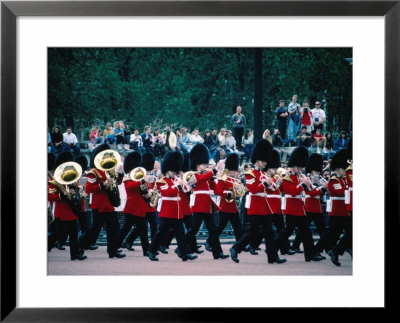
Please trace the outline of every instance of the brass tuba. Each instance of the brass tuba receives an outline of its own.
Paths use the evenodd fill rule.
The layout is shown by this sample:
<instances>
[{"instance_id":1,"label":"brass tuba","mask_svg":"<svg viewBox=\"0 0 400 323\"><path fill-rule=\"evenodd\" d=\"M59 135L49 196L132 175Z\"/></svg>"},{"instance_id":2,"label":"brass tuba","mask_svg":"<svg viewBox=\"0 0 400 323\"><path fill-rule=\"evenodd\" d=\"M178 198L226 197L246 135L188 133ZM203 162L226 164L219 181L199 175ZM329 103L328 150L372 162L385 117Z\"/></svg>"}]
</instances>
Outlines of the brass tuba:
<instances>
[{"instance_id":1,"label":"brass tuba","mask_svg":"<svg viewBox=\"0 0 400 323\"><path fill-rule=\"evenodd\" d=\"M147 173L145 168L141 167L136 167L131 171L129 175L132 180L135 181L140 181L145 178L145 177ZM139 188L140 188L141 193L144 198L146 202L150 204L151 200L151 196L150 198L146 198L145 196L148 195L149 191L147 186L146 183L142 183L144 184L141 184Z\"/></svg>"}]
</instances>

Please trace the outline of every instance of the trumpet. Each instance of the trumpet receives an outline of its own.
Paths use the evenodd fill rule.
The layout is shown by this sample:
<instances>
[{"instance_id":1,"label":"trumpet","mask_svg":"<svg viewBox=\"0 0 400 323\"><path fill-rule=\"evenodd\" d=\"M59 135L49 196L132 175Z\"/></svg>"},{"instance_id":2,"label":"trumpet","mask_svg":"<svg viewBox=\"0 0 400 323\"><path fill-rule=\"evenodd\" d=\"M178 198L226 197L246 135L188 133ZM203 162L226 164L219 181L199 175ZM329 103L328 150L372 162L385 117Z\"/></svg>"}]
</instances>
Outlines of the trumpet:
<instances>
[{"instance_id":1,"label":"trumpet","mask_svg":"<svg viewBox=\"0 0 400 323\"><path fill-rule=\"evenodd\" d=\"M312 189L312 184L307 176L301 173L298 178L299 178L299 182L303 185L304 183L305 187L306 185L308 189Z\"/></svg>"},{"instance_id":2,"label":"trumpet","mask_svg":"<svg viewBox=\"0 0 400 323\"><path fill-rule=\"evenodd\" d=\"M327 184L328 182L324 177L320 175L319 178L319 183L322 187L323 184Z\"/></svg>"}]
</instances>

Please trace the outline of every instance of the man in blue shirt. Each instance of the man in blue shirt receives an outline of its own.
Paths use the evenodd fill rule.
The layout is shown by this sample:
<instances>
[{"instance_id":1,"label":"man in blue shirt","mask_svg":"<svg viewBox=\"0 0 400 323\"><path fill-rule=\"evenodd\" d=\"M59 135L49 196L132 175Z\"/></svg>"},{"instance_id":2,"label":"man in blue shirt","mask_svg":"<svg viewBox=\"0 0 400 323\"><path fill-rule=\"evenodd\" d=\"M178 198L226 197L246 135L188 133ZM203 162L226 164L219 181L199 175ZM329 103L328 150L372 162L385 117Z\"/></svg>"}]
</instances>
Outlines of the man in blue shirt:
<instances>
[{"instance_id":1,"label":"man in blue shirt","mask_svg":"<svg viewBox=\"0 0 400 323\"><path fill-rule=\"evenodd\" d=\"M145 132L141 134L143 145L144 149L145 147L146 152L149 152L153 153L153 148L151 147L152 143L151 127L149 126L145 126L144 131Z\"/></svg>"},{"instance_id":2,"label":"man in blue shirt","mask_svg":"<svg viewBox=\"0 0 400 323\"><path fill-rule=\"evenodd\" d=\"M292 101L288 106L288 113L290 117L289 119L288 132L288 139L293 142L298 131L299 119L299 114L300 106L297 102L298 97L296 96L298 95L293 95L292 100Z\"/></svg>"}]
</instances>

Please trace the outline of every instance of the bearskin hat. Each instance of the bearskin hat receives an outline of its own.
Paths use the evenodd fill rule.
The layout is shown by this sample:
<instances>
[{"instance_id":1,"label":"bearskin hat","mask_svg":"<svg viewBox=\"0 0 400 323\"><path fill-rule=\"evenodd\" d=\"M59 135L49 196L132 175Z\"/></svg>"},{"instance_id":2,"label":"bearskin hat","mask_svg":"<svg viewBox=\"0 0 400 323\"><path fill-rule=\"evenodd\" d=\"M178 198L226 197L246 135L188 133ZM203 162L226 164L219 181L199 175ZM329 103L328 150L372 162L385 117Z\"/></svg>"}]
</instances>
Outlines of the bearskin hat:
<instances>
[{"instance_id":1,"label":"bearskin hat","mask_svg":"<svg viewBox=\"0 0 400 323\"><path fill-rule=\"evenodd\" d=\"M230 171L237 171L239 167L239 155L236 153L231 153L227 155L225 163L225 169L229 170Z\"/></svg>"},{"instance_id":2,"label":"bearskin hat","mask_svg":"<svg viewBox=\"0 0 400 323\"><path fill-rule=\"evenodd\" d=\"M185 172L190 171L189 162L189 153L185 152L187 153L184 153L184 158L183 162L182 171Z\"/></svg>"},{"instance_id":3,"label":"bearskin hat","mask_svg":"<svg viewBox=\"0 0 400 323\"><path fill-rule=\"evenodd\" d=\"M104 143L96 147L93 150L90 156L90 168L95 168L94 161L96 155L105 150L111 149L107 143Z\"/></svg>"},{"instance_id":4,"label":"bearskin hat","mask_svg":"<svg viewBox=\"0 0 400 323\"><path fill-rule=\"evenodd\" d=\"M251 161L253 164L258 160L264 161L268 162L272 153L273 147L271 143L268 140L262 139L257 142L252 151L251 157Z\"/></svg>"},{"instance_id":5,"label":"bearskin hat","mask_svg":"<svg viewBox=\"0 0 400 323\"><path fill-rule=\"evenodd\" d=\"M178 172L182 169L183 161L183 156L181 152L177 151L170 151L165 154L165 155L161 163L161 171L164 175L169 171Z\"/></svg>"},{"instance_id":6,"label":"bearskin hat","mask_svg":"<svg viewBox=\"0 0 400 323\"><path fill-rule=\"evenodd\" d=\"M141 166L145 168L147 172L148 171L152 171L154 168L155 159L154 154L150 152L147 152L142 155L142 157Z\"/></svg>"},{"instance_id":7,"label":"bearskin hat","mask_svg":"<svg viewBox=\"0 0 400 323\"><path fill-rule=\"evenodd\" d=\"M275 169L279 169L277 168L281 167L280 158L280 152L278 150L274 149L273 149L270 160L267 165L268 168Z\"/></svg>"},{"instance_id":8,"label":"bearskin hat","mask_svg":"<svg viewBox=\"0 0 400 323\"><path fill-rule=\"evenodd\" d=\"M56 158L54 164L54 170L60 165L67 162L71 162L74 161L74 158L71 152L61 152Z\"/></svg>"},{"instance_id":9,"label":"bearskin hat","mask_svg":"<svg viewBox=\"0 0 400 323\"><path fill-rule=\"evenodd\" d=\"M341 149L334 155L330 164L330 169L333 171L338 168L346 169L348 167L348 163L347 161L348 157L348 153L347 149Z\"/></svg>"},{"instance_id":10,"label":"bearskin hat","mask_svg":"<svg viewBox=\"0 0 400 323\"><path fill-rule=\"evenodd\" d=\"M48 153L48 171L52 171L54 169L54 165L56 157L54 154L50 153Z\"/></svg>"},{"instance_id":11,"label":"bearskin hat","mask_svg":"<svg viewBox=\"0 0 400 323\"><path fill-rule=\"evenodd\" d=\"M130 153L125 157L123 167L126 174L130 173L133 169L140 166L142 158L140 153L136 151Z\"/></svg>"},{"instance_id":12,"label":"bearskin hat","mask_svg":"<svg viewBox=\"0 0 400 323\"><path fill-rule=\"evenodd\" d=\"M74 161L80 165L82 169L83 172L87 170L88 165L88 161L86 157L84 155L80 155L80 156L75 157Z\"/></svg>"},{"instance_id":13,"label":"bearskin hat","mask_svg":"<svg viewBox=\"0 0 400 323\"><path fill-rule=\"evenodd\" d=\"M190 164L190 166L191 170L195 171L196 170L198 165L204 164L208 164L209 162L209 152L207 146L201 143L197 143L191 150L189 154Z\"/></svg>"},{"instance_id":14,"label":"bearskin hat","mask_svg":"<svg viewBox=\"0 0 400 323\"><path fill-rule=\"evenodd\" d=\"M295 148L290 157L288 163L288 167L306 167L308 160L309 157L307 148L306 148L303 146L298 146L300 147Z\"/></svg>"},{"instance_id":15,"label":"bearskin hat","mask_svg":"<svg viewBox=\"0 0 400 323\"><path fill-rule=\"evenodd\" d=\"M323 158L321 154L313 153L309 158L306 168L306 172L307 174L313 172L311 171L315 171L322 172L323 164Z\"/></svg>"}]
</instances>

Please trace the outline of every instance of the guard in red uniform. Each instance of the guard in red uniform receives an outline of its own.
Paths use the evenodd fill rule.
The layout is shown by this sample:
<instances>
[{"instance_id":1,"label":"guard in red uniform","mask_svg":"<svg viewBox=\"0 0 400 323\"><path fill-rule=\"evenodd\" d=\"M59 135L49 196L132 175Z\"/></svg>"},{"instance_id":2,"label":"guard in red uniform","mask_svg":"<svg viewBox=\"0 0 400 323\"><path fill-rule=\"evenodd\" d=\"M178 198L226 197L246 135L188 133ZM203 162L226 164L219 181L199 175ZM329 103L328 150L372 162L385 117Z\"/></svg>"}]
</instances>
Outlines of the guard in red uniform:
<instances>
[{"instance_id":1,"label":"guard in red uniform","mask_svg":"<svg viewBox=\"0 0 400 323\"><path fill-rule=\"evenodd\" d=\"M141 191L140 186L145 185L148 178L147 174L143 179L135 180L130 177L130 172L141 165L141 157L140 153L135 151L130 153L125 157L124 164L124 171L126 175L123 180L126 192L126 204L124 209L125 221L124 225L119 231L117 237L117 245L120 246L122 242L134 224L137 227L140 238L143 254L146 257L149 246L147 228L145 217L147 206Z\"/></svg>"},{"instance_id":2,"label":"guard in red uniform","mask_svg":"<svg viewBox=\"0 0 400 323\"><path fill-rule=\"evenodd\" d=\"M64 184L59 183L53 178L51 178L48 183L48 201L55 204L54 209L54 214L59 220L55 235L50 238L48 250L51 250L59 236L65 231L69 237L70 245L70 254L71 260L83 260L87 258L84 254L83 250L80 250L78 246L78 225L77 227L78 212L76 207L77 201L73 202L75 194L73 189L68 190ZM63 167L63 164L73 161L73 155L69 152L63 152L57 156L54 166L54 170L59 166ZM78 163L70 163L67 167L75 167L73 168L78 171L80 177L82 172Z\"/></svg>"},{"instance_id":3,"label":"guard in red uniform","mask_svg":"<svg viewBox=\"0 0 400 323\"><path fill-rule=\"evenodd\" d=\"M81 199L81 211L78 216L79 224L82 235L88 228L88 220L86 214L85 198L88 196L84 190L82 185L82 181L86 181L87 179L86 175L87 176L86 172L88 167L88 162L87 158L83 155L78 155L80 156L75 157L74 161L78 163L82 168L83 174L82 172L82 176L78 182L78 186L80 191ZM98 248L96 245L96 249Z\"/></svg>"},{"instance_id":4,"label":"guard in red uniform","mask_svg":"<svg viewBox=\"0 0 400 323\"><path fill-rule=\"evenodd\" d=\"M152 173L154 169L155 159L153 154L149 152L142 154L141 162L140 166L144 168L149 176L147 176L148 182L145 183L150 197L154 191L152 190L156 190L155 184L156 182L156 176ZM148 230L148 223L150 226L150 230L151 238L153 237L157 229L156 214L156 207L151 207L149 203L150 203L150 198L143 200L145 201L144 206L146 224L146 233ZM133 251L134 249L132 246L133 243L140 234L139 226L136 226L129 234L125 240L125 247L129 250ZM147 254L144 255L147 256Z\"/></svg>"},{"instance_id":5,"label":"guard in red uniform","mask_svg":"<svg viewBox=\"0 0 400 323\"><path fill-rule=\"evenodd\" d=\"M352 247L352 218L345 203L346 179L345 175L345 170L348 166L348 153L347 149L342 149L336 153L332 159L331 166L333 173L328 184L328 189L330 197L330 200L327 204L327 211L329 211L330 221L330 228L328 232L325 236L322 242L326 249L330 249L327 254L331 257L331 261L337 266L341 265L339 261L338 256L343 254L345 250ZM345 233L341 239L340 236L344 229Z\"/></svg>"},{"instance_id":6,"label":"guard in red uniform","mask_svg":"<svg viewBox=\"0 0 400 323\"><path fill-rule=\"evenodd\" d=\"M183 211L179 195L179 191L182 191L184 182L175 175L181 170L183 162L183 155L178 151L169 151L164 157L161 164L161 171L166 176L157 181L156 185L161 195L159 216L160 222L157 230L153 238L148 254L149 259L155 261L159 261L155 254L159 248L160 242L164 240L171 227L174 232L177 240L179 253L177 252L183 261L196 259L197 255L191 255L188 250L185 237L183 223Z\"/></svg>"},{"instance_id":7,"label":"guard in red uniform","mask_svg":"<svg viewBox=\"0 0 400 323\"><path fill-rule=\"evenodd\" d=\"M214 193L215 195L219 196L219 215L220 219L217 228L217 234L220 235L227 225L228 221L231 223L235 236L237 242L242 235L241 223L235 195L234 190L234 185L235 181L240 182L238 175L239 165L239 156L235 153L229 153L225 162L225 168L224 173L226 178L222 177L218 179ZM206 241L210 244L209 240Z\"/></svg>"},{"instance_id":8,"label":"guard in red uniform","mask_svg":"<svg viewBox=\"0 0 400 323\"><path fill-rule=\"evenodd\" d=\"M273 149L271 143L267 140L263 139L258 141L253 149L251 157L251 161L256 167L248 171L245 176L246 180L246 186L249 190L249 194L246 200L247 213L250 223L250 230L244 233L237 243L230 248L231 259L238 263L239 261L237 255L246 247L248 243L254 240L258 233L261 225L266 244L268 263L283 263L287 260L279 257L277 251L276 243L272 226L272 211L267 198L266 188L271 186L273 182L271 178L265 174L262 170L266 168L268 160L269 162Z\"/></svg>"},{"instance_id":9,"label":"guard in red uniform","mask_svg":"<svg viewBox=\"0 0 400 323\"><path fill-rule=\"evenodd\" d=\"M193 192L191 196L190 204L193 214L193 226L187 233L186 238L190 245L190 251L194 253L197 249L197 244L193 245L194 237L197 233L201 225L204 221L209 234L209 239L214 259L224 259L230 256L223 254L217 232L217 229L212 216L212 201L211 196L212 192L215 188L214 175L218 172L214 169L213 171L207 171L207 167L209 160L209 155L208 148L203 144L196 144L191 150L189 155L190 163L190 168L195 172L191 179L188 182L189 186L194 184Z\"/></svg>"},{"instance_id":10,"label":"guard in red uniform","mask_svg":"<svg viewBox=\"0 0 400 323\"><path fill-rule=\"evenodd\" d=\"M109 144L101 144L93 150L91 154L90 165L91 169L87 175L88 179L85 188L86 193L90 194L90 206L92 210L93 218L93 226L88 229L81 237L80 242L80 246L84 249L88 249L90 245L95 243L102 227L106 222L107 244L107 252L110 258L121 258L127 255L118 252L117 235L119 228L118 218L113 205L110 199L109 188L110 183L114 182L116 188L122 183L123 173L118 173L117 177L113 179L107 179L106 172L97 168L94 163L95 157L99 154L103 154L104 151L109 150Z\"/></svg>"},{"instance_id":11,"label":"guard in red uniform","mask_svg":"<svg viewBox=\"0 0 400 323\"><path fill-rule=\"evenodd\" d=\"M181 198L181 202L183 213L183 221L186 228L187 232L193 227L193 218L192 211L190 207L190 193L192 188L186 185L182 186L182 191L179 191L179 197ZM183 174L190 171L189 162L189 153L184 153L184 159L182 169L179 173L179 178L183 179ZM160 251L163 252L163 248L168 249L171 242L174 236L174 231L171 231L167 236L167 237L160 247ZM192 235L192 241L188 245L198 246L197 245L196 235ZM197 248L194 252L198 254L205 252L197 247Z\"/></svg>"},{"instance_id":12,"label":"guard in red uniform","mask_svg":"<svg viewBox=\"0 0 400 323\"><path fill-rule=\"evenodd\" d=\"M321 239L326 232L324 217L323 217L321 205L321 200L325 193L328 185L328 183L320 178L320 175L322 171L323 163L323 157L319 154L315 153L310 156L306 168L306 174L308 174L311 182L310 186L305 186L305 207L306 215L310 224L314 222L318 233L321 238L315 246L316 252L321 253L323 249L320 243ZM298 234L292 246L293 249L299 249L300 243L301 243ZM322 256L324 259L326 258Z\"/></svg>"},{"instance_id":13,"label":"guard in red uniform","mask_svg":"<svg viewBox=\"0 0 400 323\"><path fill-rule=\"evenodd\" d=\"M287 237L291 236L296 226L299 228L298 233L300 241L302 241L304 246L304 254L306 262L323 260L322 256L318 255L315 249L312 235L302 199L302 194L306 186L311 184L310 180L305 176L301 176L301 170L307 165L308 157L308 150L303 146L298 146L292 153L288 163L289 171L286 176L283 177L282 181L281 188L285 195L286 202L286 206L283 212L286 216L286 233Z\"/></svg>"}]
</instances>

